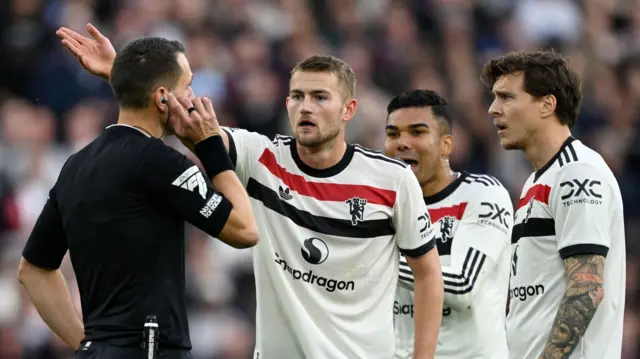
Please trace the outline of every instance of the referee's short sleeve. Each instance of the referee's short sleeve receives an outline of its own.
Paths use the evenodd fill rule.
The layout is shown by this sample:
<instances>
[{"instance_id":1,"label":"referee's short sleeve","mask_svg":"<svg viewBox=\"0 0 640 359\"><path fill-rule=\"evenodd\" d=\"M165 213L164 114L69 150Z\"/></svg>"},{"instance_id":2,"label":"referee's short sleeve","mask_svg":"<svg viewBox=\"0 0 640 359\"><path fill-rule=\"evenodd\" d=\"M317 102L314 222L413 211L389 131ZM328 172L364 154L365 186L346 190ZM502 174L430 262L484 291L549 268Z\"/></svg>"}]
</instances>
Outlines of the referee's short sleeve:
<instances>
[{"instance_id":1,"label":"referee's short sleeve","mask_svg":"<svg viewBox=\"0 0 640 359\"><path fill-rule=\"evenodd\" d=\"M55 194L55 186L51 191L42 211L38 218L24 249L22 255L28 262L40 268L54 270L59 268L68 248L62 221Z\"/></svg>"},{"instance_id":2,"label":"referee's short sleeve","mask_svg":"<svg viewBox=\"0 0 640 359\"><path fill-rule=\"evenodd\" d=\"M149 195L151 199L183 219L212 236L217 237L229 218L233 205L220 193L215 192L211 186L211 182L201 170L188 158L159 140L153 140L145 147L142 153L142 163L140 179L143 190Z\"/></svg>"}]
</instances>

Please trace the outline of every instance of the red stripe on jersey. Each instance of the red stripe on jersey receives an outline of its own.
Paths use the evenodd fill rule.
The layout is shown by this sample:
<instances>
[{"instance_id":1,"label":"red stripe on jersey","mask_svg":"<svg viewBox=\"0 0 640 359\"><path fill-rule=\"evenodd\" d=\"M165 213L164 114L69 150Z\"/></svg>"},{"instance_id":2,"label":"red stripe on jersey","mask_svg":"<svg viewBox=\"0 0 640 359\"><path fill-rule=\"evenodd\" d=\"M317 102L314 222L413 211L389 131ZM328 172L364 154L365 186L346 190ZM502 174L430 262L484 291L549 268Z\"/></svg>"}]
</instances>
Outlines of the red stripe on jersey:
<instances>
[{"instance_id":1,"label":"red stripe on jersey","mask_svg":"<svg viewBox=\"0 0 640 359\"><path fill-rule=\"evenodd\" d=\"M457 220L461 220L466 209L467 202L463 202L449 207L434 208L428 209L431 218L431 222L435 223L442 218L448 216L456 218Z\"/></svg>"},{"instance_id":2,"label":"red stripe on jersey","mask_svg":"<svg viewBox=\"0 0 640 359\"><path fill-rule=\"evenodd\" d=\"M292 190L301 195L309 196L322 201L345 201L354 197L358 197L362 199L366 199L368 203L382 205L389 207L393 207L396 199L396 192L391 190L382 189L365 185L343 184L327 183L307 181L303 176L289 173L285 168L279 165L274 154L269 149L265 149L258 161L265 166L271 173L280 179Z\"/></svg>"},{"instance_id":3,"label":"red stripe on jersey","mask_svg":"<svg viewBox=\"0 0 640 359\"><path fill-rule=\"evenodd\" d=\"M529 189L524 197L519 200L518 205L516 209L517 210L526 205L533 199L545 204L548 204L551 188L551 187L543 184L539 184L534 186Z\"/></svg>"}]
</instances>

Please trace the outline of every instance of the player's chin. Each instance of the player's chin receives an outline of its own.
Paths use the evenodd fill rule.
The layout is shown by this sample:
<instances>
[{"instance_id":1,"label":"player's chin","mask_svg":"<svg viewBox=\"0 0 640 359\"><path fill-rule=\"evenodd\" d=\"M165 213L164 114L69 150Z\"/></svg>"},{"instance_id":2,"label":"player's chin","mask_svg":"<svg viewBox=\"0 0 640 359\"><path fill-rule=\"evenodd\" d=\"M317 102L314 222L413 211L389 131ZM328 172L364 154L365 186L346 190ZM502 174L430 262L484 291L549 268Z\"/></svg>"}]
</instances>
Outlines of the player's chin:
<instances>
[{"instance_id":1,"label":"player's chin","mask_svg":"<svg viewBox=\"0 0 640 359\"><path fill-rule=\"evenodd\" d=\"M301 145L307 147L315 147L320 145L324 142L323 141L321 137L318 133L312 133L300 131L297 131L295 135L296 141Z\"/></svg>"},{"instance_id":2,"label":"player's chin","mask_svg":"<svg viewBox=\"0 0 640 359\"><path fill-rule=\"evenodd\" d=\"M501 137L500 142L501 146L506 150L518 150L522 149L521 144L520 146L520 141L515 140L505 137Z\"/></svg>"}]
</instances>

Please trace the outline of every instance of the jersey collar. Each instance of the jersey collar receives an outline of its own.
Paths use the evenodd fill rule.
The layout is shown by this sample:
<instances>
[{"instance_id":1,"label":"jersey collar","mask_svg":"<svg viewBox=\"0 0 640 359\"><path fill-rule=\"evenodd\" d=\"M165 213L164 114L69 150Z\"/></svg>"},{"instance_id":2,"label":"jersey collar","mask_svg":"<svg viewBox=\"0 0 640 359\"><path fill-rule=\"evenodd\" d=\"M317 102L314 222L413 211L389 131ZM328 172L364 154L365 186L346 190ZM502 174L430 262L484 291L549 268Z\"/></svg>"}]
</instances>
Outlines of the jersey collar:
<instances>
[{"instance_id":1,"label":"jersey collar","mask_svg":"<svg viewBox=\"0 0 640 359\"><path fill-rule=\"evenodd\" d=\"M429 205L443 200L453 193L460 186L464 180L468 176L468 172L462 171L458 177L452 182L439 192L433 195L424 197L425 204Z\"/></svg>"},{"instance_id":2,"label":"jersey collar","mask_svg":"<svg viewBox=\"0 0 640 359\"><path fill-rule=\"evenodd\" d=\"M105 130L116 127L125 128L129 128L134 130L140 133L149 138L151 138L151 136L147 133L133 126L125 124L113 124L106 127Z\"/></svg>"},{"instance_id":3,"label":"jersey collar","mask_svg":"<svg viewBox=\"0 0 640 359\"><path fill-rule=\"evenodd\" d=\"M565 148L566 147L574 141L576 140L573 136L569 136L564 142L561 146L558 152L541 168L536 172L535 173L534 178L534 182L538 180L556 161L559 157L562 152Z\"/></svg>"},{"instance_id":4,"label":"jersey collar","mask_svg":"<svg viewBox=\"0 0 640 359\"><path fill-rule=\"evenodd\" d=\"M325 178L334 176L340 173L348 166L352 159L354 154L354 146L351 144L347 144L347 148L341 160L334 166L324 169L319 169L313 168L305 164L299 157L296 145L296 141L294 138L290 144L291 155L298 168L304 173L310 176L320 178Z\"/></svg>"}]
</instances>

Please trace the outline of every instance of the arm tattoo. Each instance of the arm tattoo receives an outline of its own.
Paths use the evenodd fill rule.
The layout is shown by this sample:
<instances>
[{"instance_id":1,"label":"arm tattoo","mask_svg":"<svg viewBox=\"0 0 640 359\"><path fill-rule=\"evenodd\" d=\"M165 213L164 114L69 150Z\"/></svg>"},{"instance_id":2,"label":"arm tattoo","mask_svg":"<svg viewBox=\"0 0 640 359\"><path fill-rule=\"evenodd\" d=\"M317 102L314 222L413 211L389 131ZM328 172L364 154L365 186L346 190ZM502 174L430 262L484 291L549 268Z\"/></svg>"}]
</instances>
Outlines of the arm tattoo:
<instances>
[{"instance_id":1,"label":"arm tattoo","mask_svg":"<svg viewBox=\"0 0 640 359\"><path fill-rule=\"evenodd\" d=\"M585 333L598 307L604 296L603 281L603 272L605 259L602 255L589 254L573 256L563 260L568 279L568 286L560 305L548 340L541 356L542 359L565 359L569 357Z\"/></svg>"}]
</instances>

